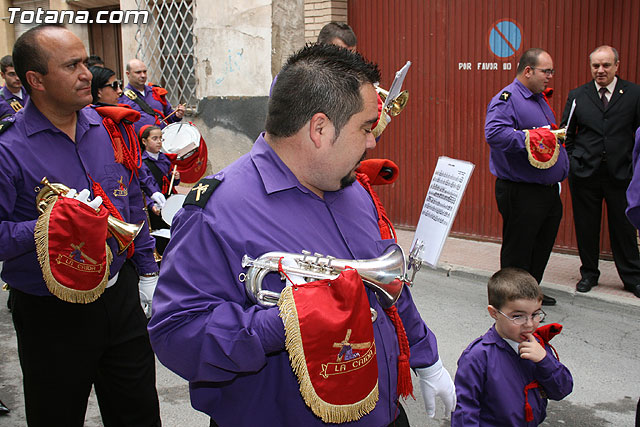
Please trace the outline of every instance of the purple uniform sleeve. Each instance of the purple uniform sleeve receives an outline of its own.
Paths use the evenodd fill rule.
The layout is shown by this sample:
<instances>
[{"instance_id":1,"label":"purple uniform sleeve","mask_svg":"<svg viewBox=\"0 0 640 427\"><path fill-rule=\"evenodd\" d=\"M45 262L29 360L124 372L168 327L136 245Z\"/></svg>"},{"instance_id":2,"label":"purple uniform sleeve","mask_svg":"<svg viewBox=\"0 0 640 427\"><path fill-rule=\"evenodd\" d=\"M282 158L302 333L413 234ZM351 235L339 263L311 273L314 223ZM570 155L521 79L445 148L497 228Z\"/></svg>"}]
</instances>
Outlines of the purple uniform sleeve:
<instances>
[{"instance_id":1,"label":"purple uniform sleeve","mask_svg":"<svg viewBox=\"0 0 640 427\"><path fill-rule=\"evenodd\" d=\"M494 98L488 106L485 125L485 136L488 143L491 147L497 150L507 152L517 152L525 150L525 136L523 131L515 129L516 124L514 119L515 115L514 106L512 102L504 101Z\"/></svg>"},{"instance_id":2,"label":"purple uniform sleeve","mask_svg":"<svg viewBox=\"0 0 640 427\"><path fill-rule=\"evenodd\" d=\"M638 229L640 228L640 166L638 163L640 156L640 128L637 128L635 135L635 144L632 156L632 162L633 172L631 181L627 189L626 195L627 197L628 206L626 210L626 214L630 222Z\"/></svg>"},{"instance_id":3,"label":"purple uniform sleeve","mask_svg":"<svg viewBox=\"0 0 640 427\"><path fill-rule=\"evenodd\" d=\"M237 285L223 254L225 242L219 240L206 218L199 209L185 209L174 218L172 232L180 233L181 239L174 245L172 240L167 248L163 262L163 270L154 298L154 308L163 311L163 317L153 316L149 325L150 338L155 352L161 362L191 382L213 382L228 381L245 372L256 372L266 365L266 353L284 350L284 330L277 306L266 310L257 305L244 306L245 290ZM180 260L189 259L207 262L208 268L192 269L189 264L176 262L170 253L178 251L181 255Z\"/></svg>"}]
</instances>

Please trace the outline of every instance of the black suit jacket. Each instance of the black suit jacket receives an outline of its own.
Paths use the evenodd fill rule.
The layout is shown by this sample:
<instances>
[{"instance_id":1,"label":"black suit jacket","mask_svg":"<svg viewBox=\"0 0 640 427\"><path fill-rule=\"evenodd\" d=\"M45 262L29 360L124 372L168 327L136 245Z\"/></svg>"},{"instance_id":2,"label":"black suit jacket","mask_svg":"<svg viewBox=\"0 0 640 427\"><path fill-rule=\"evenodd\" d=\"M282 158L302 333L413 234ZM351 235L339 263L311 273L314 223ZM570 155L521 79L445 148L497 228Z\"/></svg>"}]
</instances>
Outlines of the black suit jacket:
<instances>
[{"instance_id":1,"label":"black suit jacket","mask_svg":"<svg viewBox=\"0 0 640 427\"><path fill-rule=\"evenodd\" d=\"M606 157L608 170L611 176L620 180L630 180L632 175L632 152L634 145L634 133L640 125L640 86L618 78L616 85L606 110L604 110L593 80L569 92L560 127L565 126L574 98L576 102L576 107L568 127L565 144L570 160L570 174L584 178L592 175L599 169L604 153Z\"/></svg>"}]
</instances>

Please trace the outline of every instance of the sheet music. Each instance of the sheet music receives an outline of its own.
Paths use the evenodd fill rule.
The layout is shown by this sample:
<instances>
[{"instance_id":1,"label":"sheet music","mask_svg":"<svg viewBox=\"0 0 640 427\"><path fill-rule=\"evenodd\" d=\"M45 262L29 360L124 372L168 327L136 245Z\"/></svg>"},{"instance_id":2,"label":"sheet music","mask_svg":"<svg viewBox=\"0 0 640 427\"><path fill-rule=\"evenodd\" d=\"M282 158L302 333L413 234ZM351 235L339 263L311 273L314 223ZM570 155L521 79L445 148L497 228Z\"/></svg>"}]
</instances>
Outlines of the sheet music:
<instances>
[{"instance_id":1,"label":"sheet music","mask_svg":"<svg viewBox=\"0 0 640 427\"><path fill-rule=\"evenodd\" d=\"M570 113L567 120L565 127L566 128L568 129L573 114L576 106L576 99L574 99L571 106Z\"/></svg>"},{"instance_id":2,"label":"sheet music","mask_svg":"<svg viewBox=\"0 0 640 427\"><path fill-rule=\"evenodd\" d=\"M396 72L394 80L389 90L389 93L387 97L383 106L383 110L398 96L401 91L402 85L408 71L411 65L411 61L407 61L405 65L398 71Z\"/></svg>"},{"instance_id":3,"label":"sheet music","mask_svg":"<svg viewBox=\"0 0 640 427\"><path fill-rule=\"evenodd\" d=\"M416 247L416 243L423 243L423 247L417 252L417 257L432 267L436 267L447 237L449 233L468 183L475 166L469 162L441 156L438 160L425 200L413 240L412 250Z\"/></svg>"}]
</instances>

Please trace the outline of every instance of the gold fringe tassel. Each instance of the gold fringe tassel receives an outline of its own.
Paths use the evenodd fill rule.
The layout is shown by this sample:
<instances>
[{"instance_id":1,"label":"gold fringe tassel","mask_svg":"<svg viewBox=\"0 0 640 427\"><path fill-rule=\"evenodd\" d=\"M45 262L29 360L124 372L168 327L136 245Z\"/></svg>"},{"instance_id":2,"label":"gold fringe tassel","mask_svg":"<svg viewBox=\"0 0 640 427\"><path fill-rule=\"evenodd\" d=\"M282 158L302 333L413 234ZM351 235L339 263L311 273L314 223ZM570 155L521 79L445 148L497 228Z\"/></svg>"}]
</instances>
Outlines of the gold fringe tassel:
<instances>
[{"instance_id":1,"label":"gold fringe tassel","mask_svg":"<svg viewBox=\"0 0 640 427\"><path fill-rule=\"evenodd\" d=\"M375 407L379 398L378 381L370 394L360 401L346 405L337 405L326 402L316 393L310 378L305 358L297 312L293 295L293 286L286 286L282 292L278 304L285 329L285 346L288 352L291 365L300 385L300 392L306 404L312 409L313 413L327 423L343 423L357 420L372 411Z\"/></svg>"},{"instance_id":2,"label":"gold fringe tassel","mask_svg":"<svg viewBox=\"0 0 640 427\"><path fill-rule=\"evenodd\" d=\"M542 162L534 158L531 152L529 131L525 129L525 145L528 156L528 159L531 165L539 169L546 169L550 168L556 164L559 155L560 149L560 144L558 143L556 137L556 143L554 151L551 158L546 162Z\"/></svg>"},{"instance_id":3,"label":"gold fringe tassel","mask_svg":"<svg viewBox=\"0 0 640 427\"><path fill-rule=\"evenodd\" d=\"M105 273L101 281L97 287L93 289L85 291L72 289L65 286L58 282L53 275L50 265L49 248L49 220L51 212L58 198L51 202L39 217L36 223L34 235L38 259L43 275L44 280L50 292L58 298L66 302L87 304L97 300L106 288L108 281L110 269L109 268L113 257L110 248L105 241L106 251L106 260Z\"/></svg>"}]
</instances>

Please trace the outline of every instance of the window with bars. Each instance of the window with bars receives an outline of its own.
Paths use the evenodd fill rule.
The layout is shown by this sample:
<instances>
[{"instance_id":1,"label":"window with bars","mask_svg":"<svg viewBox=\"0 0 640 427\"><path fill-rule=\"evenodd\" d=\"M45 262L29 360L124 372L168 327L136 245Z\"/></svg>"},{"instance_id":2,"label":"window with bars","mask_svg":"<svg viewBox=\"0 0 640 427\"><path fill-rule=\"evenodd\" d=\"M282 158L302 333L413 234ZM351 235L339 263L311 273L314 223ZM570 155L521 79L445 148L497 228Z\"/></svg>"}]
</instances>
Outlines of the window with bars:
<instances>
[{"instance_id":1,"label":"window with bars","mask_svg":"<svg viewBox=\"0 0 640 427\"><path fill-rule=\"evenodd\" d=\"M197 107L195 70L196 62L194 51L194 39L193 32L195 0L136 0L137 9L150 11L147 23L143 24L139 23L135 38L138 44L137 57L147 65L148 73L148 81L159 85L167 89L169 101L174 105L182 103L192 107Z\"/></svg>"}]
</instances>

